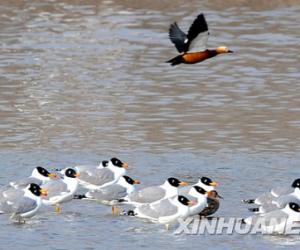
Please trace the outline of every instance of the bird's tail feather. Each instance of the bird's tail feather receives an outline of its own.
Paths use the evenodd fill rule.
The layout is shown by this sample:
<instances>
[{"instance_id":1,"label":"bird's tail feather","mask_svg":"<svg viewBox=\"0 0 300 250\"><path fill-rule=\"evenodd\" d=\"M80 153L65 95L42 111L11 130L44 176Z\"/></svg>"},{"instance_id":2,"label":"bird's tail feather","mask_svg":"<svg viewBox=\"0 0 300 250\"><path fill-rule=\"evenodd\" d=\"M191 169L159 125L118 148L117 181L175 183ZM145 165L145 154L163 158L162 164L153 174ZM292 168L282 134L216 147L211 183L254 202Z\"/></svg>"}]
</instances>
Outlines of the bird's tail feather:
<instances>
[{"instance_id":1,"label":"bird's tail feather","mask_svg":"<svg viewBox=\"0 0 300 250\"><path fill-rule=\"evenodd\" d=\"M171 63L172 66L174 66L182 63L182 55L179 55L165 62L167 63Z\"/></svg>"}]
</instances>

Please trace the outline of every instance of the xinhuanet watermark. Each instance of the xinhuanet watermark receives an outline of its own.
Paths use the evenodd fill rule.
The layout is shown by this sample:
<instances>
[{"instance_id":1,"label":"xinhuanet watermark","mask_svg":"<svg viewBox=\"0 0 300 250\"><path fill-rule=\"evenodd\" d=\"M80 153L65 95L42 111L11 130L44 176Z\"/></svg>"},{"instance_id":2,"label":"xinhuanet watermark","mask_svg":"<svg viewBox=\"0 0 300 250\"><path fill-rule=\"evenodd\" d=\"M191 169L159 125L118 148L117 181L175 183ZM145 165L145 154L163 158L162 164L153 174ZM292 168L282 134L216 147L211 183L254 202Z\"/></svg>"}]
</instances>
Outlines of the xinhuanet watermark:
<instances>
[{"instance_id":1,"label":"xinhuanet watermark","mask_svg":"<svg viewBox=\"0 0 300 250\"><path fill-rule=\"evenodd\" d=\"M272 218L267 220L262 217L257 219L250 224L246 224L242 218L221 217L208 219L204 218L194 217L189 217L185 219L180 218L178 219L179 225L174 232L175 235L183 234L196 235L210 234L217 235L225 234L230 235L235 233L240 235L251 234L275 234L296 235L300 235L300 222L287 221L285 218Z\"/></svg>"}]
</instances>

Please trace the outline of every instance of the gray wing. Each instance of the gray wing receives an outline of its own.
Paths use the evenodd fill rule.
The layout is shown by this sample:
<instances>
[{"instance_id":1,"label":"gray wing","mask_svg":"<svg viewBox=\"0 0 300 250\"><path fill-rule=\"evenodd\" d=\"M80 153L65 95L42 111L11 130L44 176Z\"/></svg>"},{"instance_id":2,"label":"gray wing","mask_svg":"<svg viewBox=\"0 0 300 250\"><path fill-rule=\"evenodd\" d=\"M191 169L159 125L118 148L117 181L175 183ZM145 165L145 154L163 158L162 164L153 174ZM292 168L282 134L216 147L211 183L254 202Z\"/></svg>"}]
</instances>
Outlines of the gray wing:
<instances>
[{"instance_id":1,"label":"gray wing","mask_svg":"<svg viewBox=\"0 0 300 250\"><path fill-rule=\"evenodd\" d=\"M220 204L218 199L209 197L207 198L207 202L208 204L206 208L205 208L201 211L200 216L208 216L214 214L219 208Z\"/></svg>"},{"instance_id":2,"label":"gray wing","mask_svg":"<svg viewBox=\"0 0 300 250\"><path fill-rule=\"evenodd\" d=\"M209 34L208 30L208 26L204 16L203 14L200 14L194 21L191 26L189 30L187 35L188 39L189 47L189 51L195 50L196 49L198 51L202 51L206 49L206 46Z\"/></svg>"},{"instance_id":3,"label":"gray wing","mask_svg":"<svg viewBox=\"0 0 300 250\"><path fill-rule=\"evenodd\" d=\"M7 197L7 191L12 190L12 189L15 190L16 190L16 189L9 185L4 185L6 186L2 186L0 189L0 199L3 198Z\"/></svg>"},{"instance_id":4,"label":"gray wing","mask_svg":"<svg viewBox=\"0 0 300 250\"><path fill-rule=\"evenodd\" d=\"M37 205L36 201L26 197L21 198L23 199L17 201L17 202L12 205L13 209L13 213L18 214L20 214L28 212L35 209L37 206Z\"/></svg>"},{"instance_id":5,"label":"gray wing","mask_svg":"<svg viewBox=\"0 0 300 250\"><path fill-rule=\"evenodd\" d=\"M65 183L60 179L56 180L52 180L41 186L47 190L48 194L46 198L47 199L49 199L51 197L57 196L64 192L68 192L68 188L66 183Z\"/></svg>"},{"instance_id":6,"label":"gray wing","mask_svg":"<svg viewBox=\"0 0 300 250\"><path fill-rule=\"evenodd\" d=\"M254 225L257 223L260 223L261 225L270 226L275 226L279 224L284 220L287 220L288 218L288 214L287 214L281 210L276 210L271 212L270 212L262 216L254 216L247 218L247 220L251 218L251 224Z\"/></svg>"},{"instance_id":7,"label":"gray wing","mask_svg":"<svg viewBox=\"0 0 300 250\"><path fill-rule=\"evenodd\" d=\"M259 212L264 213L268 213L275 210L278 210L278 208L275 204L271 203L268 203L259 207Z\"/></svg>"},{"instance_id":8,"label":"gray wing","mask_svg":"<svg viewBox=\"0 0 300 250\"><path fill-rule=\"evenodd\" d=\"M189 50L190 52L197 51L203 51L207 48L207 44L209 35L209 32L205 32L207 33L203 33L199 35L198 36L190 45Z\"/></svg>"},{"instance_id":9,"label":"gray wing","mask_svg":"<svg viewBox=\"0 0 300 250\"><path fill-rule=\"evenodd\" d=\"M283 221L281 220L287 220L289 215L281 210L276 210L271 212L270 212L262 216L266 225L269 226L275 226L281 222Z\"/></svg>"},{"instance_id":10,"label":"gray wing","mask_svg":"<svg viewBox=\"0 0 300 250\"><path fill-rule=\"evenodd\" d=\"M95 185L100 186L105 184L114 180L114 173L110 170L106 168L102 168L104 169L96 169L92 171L91 170L82 172L80 173L80 177L79 179L85 182Z\"/></svg>"},{"instance_id":11,"label":"gray wing","mask_svg":"<svg viewBox=\"0 0 300 250\"><path fill-rule=\"evenodd\" d=\"M136 208L137 209L137 213L149 217L156 219L160 218L159 217L159 213L157 211L150 207L150 204L145 204L143 205L142 205Z\"/></svg>"},{"instance_id":12,"label":"gray wing","mask_svg":"<svg viewBox=\"0 0 300 250\"><path fill-rule=\"evenodd\" d=\"M280 196L289 194L295 191L294 190L291 186L279 186L274 188L271 191L272 194L277 197Z\"/></svg>"},{"instance_id":13,"label":"gray wing","mask_svg":"<svg viewBox=\"0 0 300 250\"><path fill-rule=\"evenodd\" d=\"M30 177L22 179L21 180L15 181L10 182L10 185L14 187L19 187L17 188L23 187L25 188L27 186L31 183L36 183L34 184L41 185L43 182L42 181L36 178Z\"/></svg>"},{"instance_id":14,"label":"gray wing","mask_svg":"<svg viewBox=\"0 0 300 250\"><path fill-rule=\"evenodd\" d=\"M281 208L285 207L288 203L292 202L299 203L300 201L298 198L293 195L283 195L278 197L273 200L273 203L277 205L277 207Z\"/></svg>"},{"instance_id":15,"label":"gray wing","mask_svg":"<svg viewBox=\"0 0 300 250\"><path fill-rule=\"evenodd\" d=\"M17 200L22 198L24 194L24 191L21 189L16 189L12 187L10 187L3 191L0 195L0 202L4 202L12 200Z\"/></svg>"},{"instance_id":16,"label":"gray wing","mask_svg":"<svg viewBox=\"0 0 300 250\"><path fill-rule=\"evenodd\" d=\"M271 201L276 197L274 196L270 193L263 193L262 195L258 196L255 200L255 204L262 205L269 203L273 202Z\"/></svg>"},{"instance_id":17,"label":"gray wing","mask_svg":"<svg viewBox=\"0 0 300 250\"><path fill-rule=\"evenodd\" d=\"M121 199L127 195L127 189L120 185L117 184L113 185L115 184L108 186L98 190L89 191L86 196L93 199L100 200L109 201Z\"/></svg>"},{"instance_id":18,"label":"gray wing","mask_svg":"<svg viewBox=\"0 0 300 250\"><path fill-rule=\"evenodd\" d=\"M178 211L178 207L171 203L169 199L165 199L155 204L150 204L150 205L159 215L159 217L170 216L176 214Z\"/></svg>"},{"instance_id":19,"label":"gray wing","mask_svg":"<svg viewBox=\"0 0 300 250\"><path fill-rule=\"evenodd\" d=\"M97 166L93 165L80 165L73 167L79 171L79 172L88 171L93 171L97 169Z\"/></svg>"},{"instance_id":20,"label":"gray wing","mask_svg":"<svg viewBox=\"0 0 300 250\"><path fill-rule=\"evenodd\" d=\"M165 196L165 190L160 187L156 186L152 186L154 187L149 187L136 191L132 192L128 197L129 197L130 201L134 202L143 203L151 203L157 201L161 199Z\"/></svg>"},{"instance_id":21,"label":"gray wing","mask_svg":"<svg viewBox=\"0 0 300 250\"><path fill-rule=\"evenodd\" d=\"M21 198L17 200L5 201L0 203L0 210L3 212L7 213L20 214L28 212L36 208L37 207L37 203L33 200L29 198L25 197L21 197Z\"/></svg>"}]
</instances>

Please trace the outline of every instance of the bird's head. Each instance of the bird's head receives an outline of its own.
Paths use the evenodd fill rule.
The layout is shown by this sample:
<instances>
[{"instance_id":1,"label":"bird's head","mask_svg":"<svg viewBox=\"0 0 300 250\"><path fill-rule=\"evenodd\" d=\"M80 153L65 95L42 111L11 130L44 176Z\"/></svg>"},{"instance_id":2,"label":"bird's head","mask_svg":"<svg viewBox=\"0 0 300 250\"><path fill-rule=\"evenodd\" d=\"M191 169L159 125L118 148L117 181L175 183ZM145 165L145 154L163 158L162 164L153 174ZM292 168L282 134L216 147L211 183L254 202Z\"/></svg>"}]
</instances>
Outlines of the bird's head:
<instances>
[{"instance_id":1,"label":"bird's head","mask_svg":"<svg viewBox=\"0 0 300 250\"><path fill-rule=\"evenodd\" d=\"M216 48L216 52L219 54L226 53L233 53L233 51L228 49L226 46L221 46Z\"/></svg>"}]
</instances>

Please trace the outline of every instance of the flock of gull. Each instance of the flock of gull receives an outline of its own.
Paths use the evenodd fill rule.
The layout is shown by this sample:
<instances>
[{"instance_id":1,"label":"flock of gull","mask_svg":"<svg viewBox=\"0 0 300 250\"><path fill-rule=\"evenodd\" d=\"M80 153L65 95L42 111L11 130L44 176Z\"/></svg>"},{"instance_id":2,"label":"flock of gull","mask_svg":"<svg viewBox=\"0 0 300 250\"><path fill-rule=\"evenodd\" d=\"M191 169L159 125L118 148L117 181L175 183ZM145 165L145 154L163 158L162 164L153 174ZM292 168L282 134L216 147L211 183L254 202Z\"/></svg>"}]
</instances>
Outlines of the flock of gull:
<instances>
[{"instance_id":1,"label":"flock of gull","mask_svg":"<svg viewBox=\"0 0 300 250\"><path fill-rule=\"evenodd\" d=\"M207 216L216 212L219 207L219 198L221 198L215 189L218 184L207 177L201 177L195 185L189 187L188 183L173 177L169 177L164 183L158 186L149 186L135 191L135 184L141 183L126 175L128 164L116 158L113 158L108 161L102 161L99 166L87 165L80 165L64 169L51 172L40 166L33 169L31 176L21 180L13 181L5 185L0 188L0 213L6 213L10 215L10 218L19 222L23 222L25 218L29 218L35 215L42 206L53 206L56 212L61 214L61 208L60 204L74 200L72 199L93 200L112 207L112 214L119 214L118 206L125 204L131 205L133 209L126 211L127 215L143 218L155 222L166 224L172 223L179 218L184 218L195 215ZM77 193L79 187L86 192L80 194Z\"/></svg>"},{"instance_id":2,"label":"flock of gull","mask_svg":"<svg viewBox=\"0 0 300 250\"><path fill-rule=\"evenodd\" d=\"M56 213L62 213L60 204L77 199L95 201L111 207L113 214L118 215L119 211L118 207L125 203L133 207L121 213L131 216L142 218L152 222L164 224L168 227L172 223L176 223L180 217L184 219L191 216L207 217L213 215L219 208L221 197L215 189L218 184L207 177L200 177L198 182L192 185L173 177L169 177L161 185L151 186L136 190L135 185L141 183L127 175L128 164L116 158L112 158L108 161L102 161L99 166L87 165L80 165L51 172L40 166L33 169L31 176L17 181L12 181L0 188L0 213L9 214L10 218L18 222L25 222L25 219L34 216L42 206L54 206ZM247 204L253 204L257 206L248 209L256 214L242 220L247 224L253 224L259 219L265 219L265 229L277 227L279 232L282 226L286 226L286 223L300 222L300 179L295 179L290 186L273 188L270 192L265 193L254 199L242 200ZM78 194L79 186L83 192Z\"/></svg>"}]
</instances>

